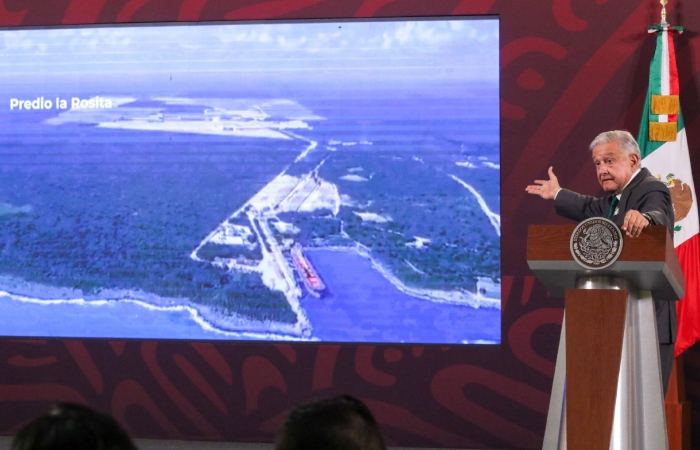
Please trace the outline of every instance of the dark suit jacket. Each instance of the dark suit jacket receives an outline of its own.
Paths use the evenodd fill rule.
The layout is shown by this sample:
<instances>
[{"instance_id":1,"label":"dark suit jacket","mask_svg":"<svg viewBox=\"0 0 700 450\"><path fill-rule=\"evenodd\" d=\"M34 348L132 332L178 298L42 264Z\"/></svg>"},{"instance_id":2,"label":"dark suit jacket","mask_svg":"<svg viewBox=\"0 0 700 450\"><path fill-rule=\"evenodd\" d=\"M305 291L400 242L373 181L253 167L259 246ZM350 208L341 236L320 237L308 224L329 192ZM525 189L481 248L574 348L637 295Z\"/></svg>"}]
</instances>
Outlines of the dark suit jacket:
<instances>
[{"instance_id":1,"label":"dark suit jacket","mask_svg":"<svg viewBox=\"0 0 700 450\"><path fill-rule=\"evenodd\" d=\"M625 213L629 210L633 209L651 216L651 225L665 225L673 237L674 213L670 194L667 187L649 172L647 168L642 168L622 192L618 209L618 214L613 215L610 219L619 226L623 225ZM555 207L557 214L577 221L581 221L591 217L607 217L613 196L609 195L601 198L582 195L562 188L557 195L555 201ZM675 342L677 325L675 305L674 301L655 299L657 326L660 344L669 344Z\"/></svg>"}]
</instances>

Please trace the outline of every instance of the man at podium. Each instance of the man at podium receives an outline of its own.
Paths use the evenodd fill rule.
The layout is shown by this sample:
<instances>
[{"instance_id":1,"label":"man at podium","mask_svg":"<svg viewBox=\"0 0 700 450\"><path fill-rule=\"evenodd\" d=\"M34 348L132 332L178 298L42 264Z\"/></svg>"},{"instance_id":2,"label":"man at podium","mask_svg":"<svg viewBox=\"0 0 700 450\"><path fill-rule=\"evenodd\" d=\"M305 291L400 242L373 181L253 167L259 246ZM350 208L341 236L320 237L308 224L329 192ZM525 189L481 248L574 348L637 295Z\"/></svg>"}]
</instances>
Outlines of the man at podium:
<instances>
[{"instance_id":1,"label":"man at podium","mask_svg":"<svg viewBox=\"0 0 700 450\"><path fill-rule=\"evenodd\" d=\"M549 180L535 180L533 185L526 186L526 192L554 201L557 214L577 221L581 221L592 217L606 217L619 226L628 237L637 237L648 225L665 225L673 237L674 213L671 197L667 186L651 174L649 170L640 166L641 156L639 147L633 136L627 131L615 130L599 134L589 146L596 171L597 179L607 195L603 197L597 197L582 195L560 187L552 167L548 170ZM663 387L665 392L668 382L672 366L677 323L674 301L654 299L659 343Z\"/></svg>"}]
</instances>

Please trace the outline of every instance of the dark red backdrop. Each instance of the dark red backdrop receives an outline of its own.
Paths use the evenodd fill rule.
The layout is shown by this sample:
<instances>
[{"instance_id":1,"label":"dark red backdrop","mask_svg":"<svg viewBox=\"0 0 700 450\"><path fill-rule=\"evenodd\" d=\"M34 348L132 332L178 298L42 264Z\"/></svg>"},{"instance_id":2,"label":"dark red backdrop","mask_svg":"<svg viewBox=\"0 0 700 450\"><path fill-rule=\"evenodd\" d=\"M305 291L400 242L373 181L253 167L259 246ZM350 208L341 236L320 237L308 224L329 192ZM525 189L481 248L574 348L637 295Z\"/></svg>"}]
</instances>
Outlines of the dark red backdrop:
<instances>
[{"instance_id":1,"label":"dark red backdrop","mask_svg":"<svg viewBox=\"0 0 700 450\"><path fill-rule=\"evenodd\" d=\"M15 26L168 21L189 21L499 14L501 33L503 288L503 343L499 348L455 347L320 345L63 340L0 340L0 433L9 434L57 400L79 401L112 413L137 437L268 442L289 408L312 398L348 392L365 400L380 421L391 446L530 449L541 447L562 314L562 301L549 298L525 264L525 236L527 223L562 223L550 203L526 195L523 187L553 164L563 185L579 190L599 192L586 149L589 141L600 131L622 127L636 133L647 82L646 78L654 41L644 30L659 19L659 0L519 0L151 0L0 0L0 26ZM694 168L700 167L699 58L700 1L671 1L669 21L687 29L677 42L682 102ZM700 351L697 346L686 353L687 390L696 412L700 412ZM694 429L700 429L700 414L695 414Z\"/></svg>"}]
</instances>

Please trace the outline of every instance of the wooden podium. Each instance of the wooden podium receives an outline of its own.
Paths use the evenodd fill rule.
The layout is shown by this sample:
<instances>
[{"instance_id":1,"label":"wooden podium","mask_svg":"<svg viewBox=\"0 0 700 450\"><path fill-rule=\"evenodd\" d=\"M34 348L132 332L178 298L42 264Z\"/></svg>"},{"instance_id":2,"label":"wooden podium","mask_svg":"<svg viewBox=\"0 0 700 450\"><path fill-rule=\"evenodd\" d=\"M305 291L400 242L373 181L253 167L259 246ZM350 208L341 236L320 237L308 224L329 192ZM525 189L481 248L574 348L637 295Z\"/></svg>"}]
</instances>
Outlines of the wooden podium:
<instances>
[{"instance_id":1,"label":"wooden podium","mask_svg":"<svg viewBox=\"0 0 700 450\"><path fill-rule=\"evenodd\" d=\"M672 239L664 226L649 226L638 238L624 238L621 254L616 262L604 269L594 270L584 268L573 259L570 249L570 238L575 226L531 225L528 231L527 259L530 268L553 296L565 298L565 316L563 321L544 440L543 449L594 450L624 449L647 450L668 449L654 304L652 298L671 300L682 298L685 288L685 282L675 251Z\"/></svg>"}]
</instances>

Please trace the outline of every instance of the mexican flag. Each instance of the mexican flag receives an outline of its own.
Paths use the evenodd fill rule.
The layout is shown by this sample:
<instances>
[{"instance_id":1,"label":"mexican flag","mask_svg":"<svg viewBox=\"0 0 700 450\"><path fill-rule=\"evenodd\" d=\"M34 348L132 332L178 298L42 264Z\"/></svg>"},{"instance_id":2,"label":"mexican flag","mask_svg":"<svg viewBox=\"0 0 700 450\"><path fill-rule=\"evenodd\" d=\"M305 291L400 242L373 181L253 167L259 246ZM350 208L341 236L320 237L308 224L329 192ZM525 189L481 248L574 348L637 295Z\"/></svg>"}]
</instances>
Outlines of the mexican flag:
<instances>
[{"instance_id":1,"label":"mexican flag","mask_svg":"<svg viewBox=\"0 0 700 450\"><path fill-rule=\"evenodd\" d=\"M674 242L677 254L686 279L686 292L684 298L677 303L678 323L678 335L675 347L676 357L700 339L700 253L698 209L691 169L687 139L679 102L679 86L673 35L682 32L682 28L661 24L649 28L649 33L656 33L657 43L650 70L649 85L639 131L638 140L642 156L642 166L647 168L670 188L675 213Z\"/></svg>"}]
</instances>

